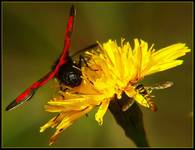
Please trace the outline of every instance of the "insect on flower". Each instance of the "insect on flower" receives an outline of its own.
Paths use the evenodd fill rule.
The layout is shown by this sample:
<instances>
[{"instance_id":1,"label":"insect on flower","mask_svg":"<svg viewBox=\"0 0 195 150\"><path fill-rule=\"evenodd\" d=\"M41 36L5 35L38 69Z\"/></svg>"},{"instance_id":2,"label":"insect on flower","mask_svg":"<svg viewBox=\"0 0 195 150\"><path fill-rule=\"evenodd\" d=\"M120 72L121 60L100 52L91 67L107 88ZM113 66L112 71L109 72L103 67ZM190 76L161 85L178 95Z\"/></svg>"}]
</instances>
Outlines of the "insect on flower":
<instances>
[{"instance_id":1,"label":"insect on flower","mask_svg":"<svg viewBox=\"0 0 195 150\"><path fill-rule=\"evenodd\" d=\"M101 126L103 123L103 118L108 108L111 101L118 100L122 100L122 94L126 94L129 99L127 103L121 109L125 111L135 102L154 111L158 110L152 99L153 97L151 94L152 90L162 89L167 88L173 85L173 82L169 81L152 86L143 86L142 84L138 84L143 78L149 75L175 67L182 64L184 60L178 60L176 59L184 55L191 50L183 43L177 43L161 49L157 51L152 46L148 48L148 43L142 40L134 39L134 48L132 48L129 42L124 42L125 40L121 38L121 43L119 46L117 42L110 39L106 42L102 44L94 44L83 50L79 51L79 53L85 51L84 57L80 57L78 64L74 63L68 55L68 51L70 47L70 37L73 29L73 22L75 15L75 10L73 6L70 12L70 16L68 21L68 25L66 29L65 39L63 52L53 68L53 70L44 77L32 85L11 103L5 110L9 110L17 106L30 99L38 88L44 85L48 81L56 76L62 85L59 91L55 97L48 101L47 105L45 106L45 110L52 113L57 113L57 115L50 119L47 123L40 127L40 132L46 131L45 130L50 127L52 128L56 127L56 130L49 140L50 145L54 143L62 132L71 125L79 118L85 115L96 107L100 107L95 115L95 119ZM81 65L82 62L86 65Z\"/></svg>"},{"instance_id":2,"label":"insect on flower","mask_svg":"<svg viewBox=\"0 0 195 150\"><path fill-rule=\"evenodd\" d=\"M154 90L158 90L167 88L172 86L173 84L173 82L169 81L165 81L167 82L160 83L150 86L145 86L142 84L138 84L135 86L135 90L145 98L147 103L145 104L150 106L149 107L152 111L156 112L154 111L157 111L157 107L153 100L151 99L155 96L151 95L153 89ZM130 106L132 106L135 101L133 99L129 98L127 102L123 105L122 110L122 111L126 111ZM144 106L144 103L143 104Z\"/></svg>"},{"instance_id":3,"label":"insect on flower","mask_svg":"<svg viewBox=\"0 0 195 150\"><path fill-rule=\"evenodd\" d=\"M94 119L101 125L103 124L103 118L111 101L118 100L122 100L122 94L125 93L129 97L129 101L121 108L124 112L131 106L134 101L141 105L156 112L157 108L152 99L153 96L151 94L152 90L155 90L167 88L173 85L173 82L169 81L152 86L144 86L138 83L146 76L175 67L182 64L184 60L178 60L176 59L184 55L191 50L183 43L177 43L161 49L157 51L153 48L153 44L149 49L148 43L142 40L134 39L134 48L127 42L124 43L124 39L121 40L121 45L119 46L116 41L109 40L103 44L99 44L97 49L85 52L85 58L89 58L87 62L87 66L81 66L82 78L83 80L79 86L72 88L68 91L62 91L60 90L58 95L49 101L45 108L46 111L53 113L58 113L58 115L49 120L45 125L41 126L40 132L46 131L45 130L50 127L52 128L56 127L56 130L50 139L49 143L52 144L56 141L60 133L74 123L77 119L86 114L94 108L99 107Z\"/></svg>"},{"instance_id":4,"label":"insect on flower","mask_svg":"<svg viewBox=\"0 0 195 150\"><path fill-rule=\"evenodd\" d=\"M64 46L63 51L59 58L56 62L52 68L52 71L51 71L39 80L38 81L34 83L22 93L13 101L7 106L5 110L8 111L13 109L19 106L32 98L32 97L35 93L37 89L44 85L50 80L55 77L59 80L60 83L69 87L73 87L77 86L81 83L82 77L81 79L81 74L82 74L79 68L81 68L81 64L86 62L82 56L80 55L78 63L74 62L70 56L69 55L69 50L71 42L71 35L73 30L73 26L74 20L76 13L76 9L75 11L74 6L72 6L70 10L70 13L66 30L65 35ZM93 44L79 51L75 54L72 56L74 56L79 53L91 48L97 47L97 44Z\"/></svg>"}]
</instances>

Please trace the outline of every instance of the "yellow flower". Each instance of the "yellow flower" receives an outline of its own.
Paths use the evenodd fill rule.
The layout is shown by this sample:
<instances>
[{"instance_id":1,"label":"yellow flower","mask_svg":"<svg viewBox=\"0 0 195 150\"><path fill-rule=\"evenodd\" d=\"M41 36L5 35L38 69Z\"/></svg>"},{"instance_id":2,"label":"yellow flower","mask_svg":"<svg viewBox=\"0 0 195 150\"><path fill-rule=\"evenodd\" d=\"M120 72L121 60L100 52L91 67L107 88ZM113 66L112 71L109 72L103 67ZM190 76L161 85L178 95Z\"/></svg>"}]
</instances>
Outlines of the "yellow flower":
<instances>
[{"instance_id":1,"label":"yellow flower","mask_svg":"<svg viewBox=\"0 0 195 150\"><path fill-rule=\"evenodd\" d=\"M134 49L130 46L129 42L124 43L124 39L122 39L119 47L115 41L109 40L105 43L101 45L95 50L90 51L86 52L85 57L90 59L87 62L88 65L81 67L83 81L79 86L74 88L70 88L64 92L62 91L59 92L57 97L53 98L46 106L46 111L52 112L56 112L60 113L43 126L41 128L40 132L43 132L46 128L51 127L56 127L56 131L50 140L50 144L54 143L57 137L62 131L68 127L77 119L91 111L94 107L99 106L99 108L95 116L96 121L101 125L103 124L103 117L107 110L110 102L116 95L118 99L122 99L121 98L122 93L125 93L128 97L133 98L136 102L145 107L149 108L150 106L148 101L148 97L141 94L136 88L136 84L146 76L151 74L169 69L177 66L182 64L184 60L175 60L179 57L183 56L190 51L183 43L178 43L161 49L156 52L153 48L153 44L149 49L148 43L142 40L134 39Z\"/></svg>"}]
</instances>

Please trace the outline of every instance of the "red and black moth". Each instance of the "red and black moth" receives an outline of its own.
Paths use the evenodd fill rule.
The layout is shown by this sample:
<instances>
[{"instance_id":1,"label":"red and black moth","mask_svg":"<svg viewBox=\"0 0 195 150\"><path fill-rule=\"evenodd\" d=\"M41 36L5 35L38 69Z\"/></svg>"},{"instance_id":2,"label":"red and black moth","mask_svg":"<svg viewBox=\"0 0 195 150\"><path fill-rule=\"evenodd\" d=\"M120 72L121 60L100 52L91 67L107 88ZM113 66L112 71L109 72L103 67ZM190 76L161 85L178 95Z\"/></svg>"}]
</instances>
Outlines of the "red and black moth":
<instances>
[{"instance_id":1,"label":"red and black moth","mask_svg":"<svg viewBox=\"0 0 195 150\"><path fill-rule=\"evenodd\" d=\"M71 43L71 36L73 29L74 20L76 15L76 11L74 7L75 6L71 6L70 13L67 26L66 28L65 35L64 46L63 51L59 58L52 69L52 70L39 80L34 83L22 93L13 101L7 106L5 110L8 111L13 109L19 106L32 98L32 97L35 93L37 89L46 84L47 82L55 77L63 84L67 86L73 87L78 86L81 82L82 81L81 76L81 71L78 69L76 69L81 67L82 58L81 56L78 64L74 63L70 56L69 55L69 51ZM97 44L92 44L86 48L79 51L79 52L84 51L91 48L97 47Z\"/></svg>"}]
</instances>

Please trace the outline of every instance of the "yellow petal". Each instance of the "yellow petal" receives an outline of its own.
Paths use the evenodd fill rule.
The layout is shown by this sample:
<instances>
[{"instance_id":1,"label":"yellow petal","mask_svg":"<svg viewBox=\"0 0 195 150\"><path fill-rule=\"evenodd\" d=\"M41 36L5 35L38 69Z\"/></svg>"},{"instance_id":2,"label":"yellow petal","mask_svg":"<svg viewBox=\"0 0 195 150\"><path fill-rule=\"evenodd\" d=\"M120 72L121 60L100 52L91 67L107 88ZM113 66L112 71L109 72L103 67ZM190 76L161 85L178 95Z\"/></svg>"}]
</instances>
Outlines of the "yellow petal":
<instances>
[{"instance_id":1,"label":"yellow petal","mask_svg":"<svg viewBox=\"0 0 195 150\"><path fill-rule=\"evenodd\" d=\"M46 105L45 107L45 111L51 112L55 113L53 112L64 112L73 111L77 111L85 109L87 107L89 107L84 105L76 106L59 106L52 104L54 105Z\"/></svg>"},{"instance_id":2,"label":"yellow petal","mask_svg":"<svg viewBox=\"0 0 195 150\"><path fill-rule=\"evenodd\" d=\"M172 68L176 67L177 66L182 64L183 62L183 60L174 60L174 61L161 64L157 64L152 67L150 67L152 68L148 70L147 73L144 74L147 75L162 71Z\"/></svg>"},{"instance_id":3,"label":"yellow petal","mask_svg":"<svg viewBox=\"0 0 195 150\"><path fill-rule=\"evenodd\" d=\"M42 132L46 130L47 128L56 126L64 117L66 114L65 113L61 113L51 119L44 125L40 127L40 132Z\"/></svg>"},{"instance_id":4,"label":"yellow petal","mask_svg":"<svg viewBox=\"0 0 195 150\"><path fill-rule=\"evenodd\" d=\"M139 42L138 39L134 39L134 46L135 44L134 48L133 53L134 51L134 63L136 67L137 73L136 72L136 77L135 78L139 79L141 75L142 63L142 50L140 44L139 46Z\"/></svg>"},{"instance_id":5,"label":"yellow petal","mask_svg":"<svg viewBox=\"0 0 195 150\"><path fill-rule=\"evenodd\" d=\"M178 58L185 55L188 52L190 52L190 48L189 50L188 47L184 46L186 45L182 43L178 43L161 49L157 51L152 53L150 60L147 65L147 69L145 68L146 69L142 71L142 76L144 76L161 71L163 71L177 66L181 64L182 64L183 60L175 60Z\"/></svg>"},{"instance_id":6,"label":"yellow petal","mask_svg":"<svg viewBox=\"0 0 195 150\"><path fill-rule=\"evenodd\" d=\"M170 46L163 48L157 51L153 54L153 57L157 60L172 59L172 60L182 56L186 54L184 53L190 52L190 48L189 50L188 47L186 47L184 43L176 43L178 44L174 44Z\"/></svg>"},{"instance_id":7,"label":"yellow petal","mask_svg":"<svg viewBox=\"0 0 195 150\"><path fill-rule=\"evenodd\" d=\"M103 123L103 117L108 108L109 104L110 99L109 101L109 99L106 99L102 101L102 103L99 108L97 113L95 114L95 118L96 120L99 124L100 125L104 124Z\"/></svg>"},{"instance_id":8,"label":"yellow petal","mask_svg":"<svg viewBox=\"0 0 195 150\"><path fill-rule=\"evenodd\" d=\"M92 111L90 110L94 107L87 107L87 108L81 111L71 111L67 113L66 114L64 117L64 118L61 122L56 128L57 129L50 139L49 143L50 145L54 143L57 139L60 133L62 132L71 125L72 125L74 121L84 115L90 111Z\"/></svg>"}]
</instances>

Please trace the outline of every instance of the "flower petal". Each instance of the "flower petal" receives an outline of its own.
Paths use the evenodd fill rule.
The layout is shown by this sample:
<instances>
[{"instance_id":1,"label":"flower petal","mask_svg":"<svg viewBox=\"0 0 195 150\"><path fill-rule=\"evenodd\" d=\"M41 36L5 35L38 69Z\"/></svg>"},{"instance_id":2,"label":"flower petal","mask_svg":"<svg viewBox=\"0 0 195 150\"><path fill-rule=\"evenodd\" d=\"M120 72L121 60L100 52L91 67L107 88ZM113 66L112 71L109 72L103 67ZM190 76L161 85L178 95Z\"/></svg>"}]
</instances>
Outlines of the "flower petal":
<instances>
[{"instance_id":1,"label":"flower petal","mask_svg":"<svg viewBox=\"0 0 195 150\"><path fill-rule=\"evenodd\" d=\"M161 49L155 52L153 52L151 57L150 61L147 66L147 70L143 70L142 75L143 76L144 76L155 73L157 72L166 70L177 66L182 64L183 60L175 60L178 58L185 55L188 52L190 52L190 48L189 50L188 47L184 46L186 45L182 43L178 43Z\"/></svg>"},{"instance_id":2,"label":"flower petal","mask_svg":"<svg viewBox=\"0 0 195 150\"><path fill-rule=\"evenodd\" d=\"M99 124L100 125L104 124L103 123L103 117L108 108L110 100L108 99L106 99L102 101L102 103L99 108L97 113L95 114L95 118L96 120Z\"/></svg>"},{"instance_id":3,"label":"flower petal","mask_svg":"<svg viewBox=\"0 0 195 150\"><path fill-rule=\"evenodd\" d=\"M71 111L66 113L66 115L59 125L56 127L56 131L55 132L50 139L49 143L50 145L54 143L57 139L60 133L64 131L64 129L68 128L69 126L73 124L74 121L84 115L90 111L92 111L90 110L94 107L87 107L87 108L81 111Z\"/></svg>"},{"instance_id":4,"label":"flower petal","mask_svg":"<svg viewBox=\"0 0 195 150\"><path fill-rule=\"evenodd\" d=\"M66 114L65 113L61 113L51 119L44 125L40 127L40 132L42 132L46 130L46 129L50 127L54 127L63 119Z\"/></svg>"}]
</instances>

